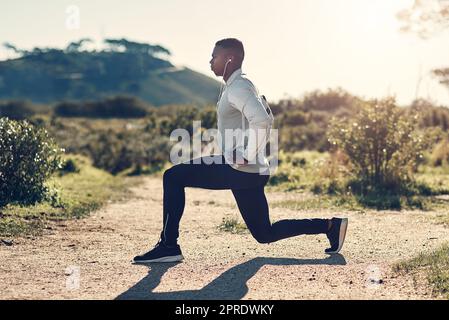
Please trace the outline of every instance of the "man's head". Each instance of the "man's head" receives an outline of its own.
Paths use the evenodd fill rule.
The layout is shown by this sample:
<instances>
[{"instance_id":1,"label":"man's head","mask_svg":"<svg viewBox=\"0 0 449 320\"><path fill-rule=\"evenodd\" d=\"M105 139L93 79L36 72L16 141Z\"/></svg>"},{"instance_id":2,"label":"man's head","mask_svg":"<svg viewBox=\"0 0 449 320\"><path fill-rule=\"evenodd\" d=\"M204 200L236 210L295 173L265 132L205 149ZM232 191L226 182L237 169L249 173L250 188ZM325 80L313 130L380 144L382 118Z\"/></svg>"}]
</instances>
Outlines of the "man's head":
<instances>
[{"instance_id":1,"label":"man's head","mask_svg":"<svg viewBox=\"0 0 449 320\"><path fill-rule=\"evenodd\" d=\"M242 42L237 39L233 38L228 38L216 42L212 54L212 58L210 62L211 68L216 76L222 76L225 78L233 72L239 68L241 68L244 57L244 48ZM226 75L224 75L224 70L227 62Z\"/></svg>"}]
</instances>

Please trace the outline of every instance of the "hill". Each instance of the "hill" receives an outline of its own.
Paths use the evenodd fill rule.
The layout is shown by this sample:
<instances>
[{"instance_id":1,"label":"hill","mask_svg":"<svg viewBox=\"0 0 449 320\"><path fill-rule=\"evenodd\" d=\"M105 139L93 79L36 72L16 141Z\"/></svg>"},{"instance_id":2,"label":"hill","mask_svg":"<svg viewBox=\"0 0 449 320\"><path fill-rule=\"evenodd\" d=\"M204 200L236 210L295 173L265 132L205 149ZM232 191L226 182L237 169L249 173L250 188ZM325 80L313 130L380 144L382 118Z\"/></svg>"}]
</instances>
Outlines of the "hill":
<instances>
[{"instance_id":1,"label":"hill","mask_svg":"<svg viewBox=\"0 0 449 320\"><path fill-rule=\"evenodd\" d=\"M155 106L170 104L191 104L202 105L215 103L219 89L219 82L200 73L187 68L177 68L169 61L170 51L163 47L142 43L132 42L125 39L105 39L107 47L103 51L90 50L82 50L82 45L90 39L83 39L68 45L66 49L42 48L35 48L31 51L20 50L10 44L4 45L18 54L17 58L4 61L0 61L0 99L28 99L37 103L51 103L64 100L72 100L77 101L102 99L109 96L124 95L130 95L138 97Z\"/></svg>"}]
</instances>

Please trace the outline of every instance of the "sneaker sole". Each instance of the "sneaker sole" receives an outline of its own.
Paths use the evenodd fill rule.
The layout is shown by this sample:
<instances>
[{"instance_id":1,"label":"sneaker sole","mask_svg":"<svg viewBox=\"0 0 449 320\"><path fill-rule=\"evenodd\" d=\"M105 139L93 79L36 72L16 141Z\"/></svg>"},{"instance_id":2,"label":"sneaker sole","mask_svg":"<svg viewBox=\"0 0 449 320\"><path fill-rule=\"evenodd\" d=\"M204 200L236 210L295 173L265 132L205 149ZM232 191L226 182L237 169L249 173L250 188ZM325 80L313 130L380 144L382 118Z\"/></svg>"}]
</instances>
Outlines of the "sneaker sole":
<instances>
[{"instance_id":1,"label":"sneaker sole","mask_svg":"<svg viewBox=\"0 0 449 320\"><path fill-rule=\"evenodd\" d=\"M331 254L338 253L341 249L345 240L346 233L348 224L348 218L343 218L341 222L340 228L339 239L339 247L334 251L329 251L326 253L333 253Z\"/></svg>"},{"instance_id":2,"label":"sneaker sole","mask_svg":"<svg viewBox=\"0 0 449 320\"><path fill-rule=\"evenodd\" d=\"M161 263L176 262L181 261L185 258L181 255L176 255L178 256L170 256L158 258L158 259L146 260L132 261L135 263Z\"/></svg>"}]
</instances>

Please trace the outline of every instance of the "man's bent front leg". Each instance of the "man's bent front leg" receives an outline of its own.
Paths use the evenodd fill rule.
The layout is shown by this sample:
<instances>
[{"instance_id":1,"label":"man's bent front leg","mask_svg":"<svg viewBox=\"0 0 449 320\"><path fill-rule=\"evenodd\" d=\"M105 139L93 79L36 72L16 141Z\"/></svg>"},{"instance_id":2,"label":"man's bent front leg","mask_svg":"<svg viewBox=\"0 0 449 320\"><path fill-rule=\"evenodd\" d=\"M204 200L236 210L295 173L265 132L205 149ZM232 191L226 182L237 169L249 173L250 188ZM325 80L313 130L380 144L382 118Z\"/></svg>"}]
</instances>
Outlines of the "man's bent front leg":
<instances>
[{"instance_id":1,"label":"man's bent front leg","mask_svg":"<svg viewBox=\"0 0 449 320\"><path fill-rule=\"evenodd\" d=\"M170 168L164 172L163 179L163 229L161 233L161 238L164 243L169 246L176 245L179 234L179 226L185 207L185 187L193 187L219 190L226 189L230 189L229 181L232 181L232 171L236 171L223 162L214 162L214 160L221 160L217 156L211 157L202 157L200 163L195 163L192 161L178 164Z\"/></svg>"}]
</instances>

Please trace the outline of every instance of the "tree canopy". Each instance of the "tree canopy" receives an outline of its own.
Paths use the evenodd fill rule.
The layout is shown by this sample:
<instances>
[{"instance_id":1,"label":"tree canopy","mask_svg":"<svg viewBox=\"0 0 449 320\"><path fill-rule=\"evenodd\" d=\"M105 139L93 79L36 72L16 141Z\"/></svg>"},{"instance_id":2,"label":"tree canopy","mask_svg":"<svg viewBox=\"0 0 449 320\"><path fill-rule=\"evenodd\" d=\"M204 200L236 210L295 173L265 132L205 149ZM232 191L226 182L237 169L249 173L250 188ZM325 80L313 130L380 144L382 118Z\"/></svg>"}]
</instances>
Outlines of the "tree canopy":
<instances>
[{"instance_id":1,"label":"tree canopy","mask_svg":"<svg viewBox=\"0 0 449 320\"><path fill-rule=\"evenodd\" d=\"M401 11L397 15L398 19L403 23L401 30L404 32L410 32L416 34L423 39L428 39L433 36L448 29L449 29L449 1L445 0L415 0L411 7ZM439 82L449 88L449 68L441 68L433 70L433 74L441 81Z\"/></svg>"}]
</instances>

